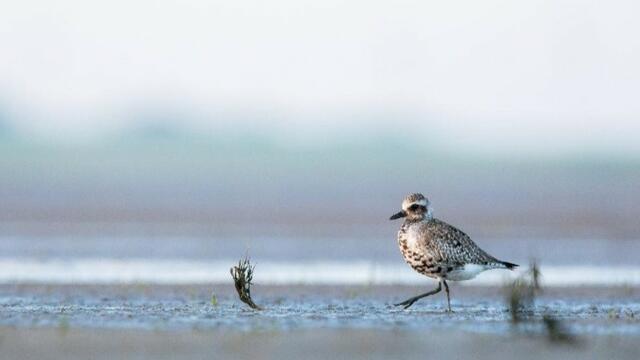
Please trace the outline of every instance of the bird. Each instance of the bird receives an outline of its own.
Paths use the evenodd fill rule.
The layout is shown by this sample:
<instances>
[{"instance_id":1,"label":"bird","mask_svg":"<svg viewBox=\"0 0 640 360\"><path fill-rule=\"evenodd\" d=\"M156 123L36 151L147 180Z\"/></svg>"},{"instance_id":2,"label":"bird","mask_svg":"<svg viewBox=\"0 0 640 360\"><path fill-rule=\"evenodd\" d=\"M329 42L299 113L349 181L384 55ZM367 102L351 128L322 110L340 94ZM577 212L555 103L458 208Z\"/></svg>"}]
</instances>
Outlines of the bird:
<instances>
[{"instance_id":1,"label":"bird","mask_svg":"<svg viewBox=\"0 0 640 360\"><path fill-rule=\"evenodd\" d=\"M506 269L513 270L519 265L499 260L482 250L467 234L455 227L434 217L430 201L420 193L411 193L404 198L401 211L391 216L389 220L405 219L397 235L397 242L404 259L416 272L439 281L436 289L413 297L393 305L402 306L406 309L422 298L439 293L444 285L447 297L448 312L451 312L450 293L447 281L459 281L470 280L483 271L494 269Z\"/></svg>"}]
</instances>

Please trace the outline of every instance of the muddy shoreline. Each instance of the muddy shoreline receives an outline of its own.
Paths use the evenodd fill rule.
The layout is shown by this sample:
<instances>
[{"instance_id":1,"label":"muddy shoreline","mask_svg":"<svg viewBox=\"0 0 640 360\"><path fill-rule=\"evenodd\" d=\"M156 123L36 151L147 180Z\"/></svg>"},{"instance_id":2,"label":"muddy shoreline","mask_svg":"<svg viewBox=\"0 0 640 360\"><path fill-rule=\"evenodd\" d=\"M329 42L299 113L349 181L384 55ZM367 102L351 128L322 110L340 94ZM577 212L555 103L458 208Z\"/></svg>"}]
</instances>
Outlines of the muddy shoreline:
<instances>
[{"instance_id":1,"label":"muddy shoreline","mask_svg":"<svg viewBox=\"0 0 640 360\"><path fill-rule=\"evenodd\" d=\"M55 359L168 359L214 359L221 358L244 359L277 359L294 358L317 359L408 359L438 357L446 357L452 359L547 359L637 359L639 337L633 336L584 336L579 344L556 344L535 336L482 334L445 330L426 333L399 330L344 329L338 330L316 329L293 332L269 331L240 332L191 330L185 331L157 331L94 329L64 329L42 328L32 329L0 327L0 349L4 359L38 360Z\"/></svg>"}]
</instances>

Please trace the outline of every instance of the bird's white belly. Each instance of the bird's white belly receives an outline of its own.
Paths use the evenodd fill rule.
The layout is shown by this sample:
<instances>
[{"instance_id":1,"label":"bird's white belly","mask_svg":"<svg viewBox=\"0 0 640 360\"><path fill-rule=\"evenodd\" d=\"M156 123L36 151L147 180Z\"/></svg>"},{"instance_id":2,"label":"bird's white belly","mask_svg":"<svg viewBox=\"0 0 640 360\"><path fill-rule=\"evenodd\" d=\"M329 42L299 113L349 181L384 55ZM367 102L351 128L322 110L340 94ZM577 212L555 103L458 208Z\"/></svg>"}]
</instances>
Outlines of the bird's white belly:
<instances>
[{"instance_id":1,"label":"bird's white belly","mask_svg":"<svg viewBox=\"0 0 640 360\"><path fill-rule=\"evenodd\" d=\"M483 265L473 264L466 264L463 268L455 270L448 272L446 276L446 280L459 281L468 280L472 279L482 272L488 269L488 267Z\"/></svg>"}]
</instances>

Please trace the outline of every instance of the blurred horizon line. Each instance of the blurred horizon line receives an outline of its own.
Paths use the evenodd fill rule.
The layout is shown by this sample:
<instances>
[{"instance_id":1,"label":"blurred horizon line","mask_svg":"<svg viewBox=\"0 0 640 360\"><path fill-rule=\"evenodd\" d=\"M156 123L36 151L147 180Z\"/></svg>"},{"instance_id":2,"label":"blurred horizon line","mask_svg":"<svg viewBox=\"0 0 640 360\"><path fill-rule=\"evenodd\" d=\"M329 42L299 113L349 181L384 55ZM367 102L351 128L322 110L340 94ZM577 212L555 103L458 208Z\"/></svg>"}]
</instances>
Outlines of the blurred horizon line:
<instances>
[{"instance_id":1,"label":"blurred horizon line","mask_svg":"<svg viewBox=\"0 0 640 360\"><path fill-rule=\"evenodd\" d=\"M66 138L58 135L44 135L26 131L15 123L0 116L0 145L5 152L44 149L52 150L77 149L89 149L107 151L111 149L140 150L150 146L149 151L169 151L173 149L194 150L201 149L243 154L260 152L281 153L319 153L350 152L354 153L369 152L373 154L388 153L429 154L431 159L438 157L451 161L493 161L508 162L513 161L575 163L636 163L640 161L640 154L633 151L620 151L611 147L578 147L555 151L513 151L508 147L485 151L479 150L472 146L465 148L447 146L446 141L435 133L430 135L428 140L424 140L416 133L401 134L396 128L376 129L372 131L360 131L357 127L343 128L326 131L318 139L312 140L304 138L291 141L278 129L267 130L261 127L243 126L204 130L195 125L176 120L166 120L158 121L142 119L118 128L83 137Z\"/></svg>"}]
</instances>

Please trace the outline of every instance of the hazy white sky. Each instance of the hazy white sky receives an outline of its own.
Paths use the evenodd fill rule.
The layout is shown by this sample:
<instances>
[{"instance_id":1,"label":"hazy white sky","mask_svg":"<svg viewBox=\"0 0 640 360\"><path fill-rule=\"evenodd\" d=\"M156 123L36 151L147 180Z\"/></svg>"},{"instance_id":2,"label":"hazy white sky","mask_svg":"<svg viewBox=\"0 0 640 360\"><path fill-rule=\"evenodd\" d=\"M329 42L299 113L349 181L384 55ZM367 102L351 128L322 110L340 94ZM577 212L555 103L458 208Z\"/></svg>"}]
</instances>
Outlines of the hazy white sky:
<instances>
[{"instance_id":1,"label":"hazy white sky","mask_svg":"<svg viewBox=\"0 0 640 360\"><path fill-rule=\"evenodd\" d=\"M24 0L4 3L0 12L0 103L20 119L20 129L40 134L75 137L98 134L127 125L135 109L159 106L193 113L192 125L208 130L234 126L271 129L305 141L323 134L346 132L354 135L392 129L399 133L412 126L412 138L430 137L435 133L443 146L468 148L488 152L509 149L526 152L573 151L586 147L615 152L640 151L640 23L636 20L640 10L638 1L510 1L312 1L298 0L190 1L82 1L78 0L38 1ZM221 120L216 114L243 113L262 113L258 120ZM366 116L376 112L396 115L371 129Z\"/></svg>"}]
</instances>

